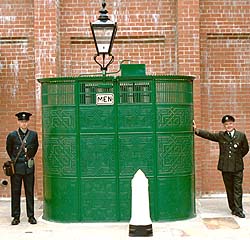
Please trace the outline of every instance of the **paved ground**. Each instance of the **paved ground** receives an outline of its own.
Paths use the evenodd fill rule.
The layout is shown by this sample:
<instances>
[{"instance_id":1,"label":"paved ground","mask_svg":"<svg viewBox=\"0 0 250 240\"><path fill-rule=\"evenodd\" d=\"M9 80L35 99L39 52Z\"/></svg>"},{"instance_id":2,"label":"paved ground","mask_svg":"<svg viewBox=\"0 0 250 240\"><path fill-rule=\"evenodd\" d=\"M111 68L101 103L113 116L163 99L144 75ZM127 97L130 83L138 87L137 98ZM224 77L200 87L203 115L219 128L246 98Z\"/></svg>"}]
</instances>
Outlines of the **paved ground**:
<instances>
[{"instance_id":1,"label":"paved ground","mask_svg":"<svg viewBox=\"0 0 250 240\"><path fill-rule=\"evenodd\" d=\"M22 200L22 207L23 211L20 224L13 227L10 223L12 219L10 216L10 201L5 199L0 199L0 240L10 240L14 239L21 240L58 240L66 239L75 240L116 240L135 239L170 240L202 240L232 240L239 239L243 240L250 239L250 195L245 195L243 201L246 218L242 219L232 215L227 207L227 201L224 195L213 195L197 199L196 203L197 211L197 216L191 219L179 221L157 223L153 222L153 237L129 237L128 234L129 223L75 223L69 224L49 222L42 219L42 202L35 201L36 211L36 217L38 221L38 225L32 225L27 222L25 207L25 202Z\"/></svg>"}]
</instances>

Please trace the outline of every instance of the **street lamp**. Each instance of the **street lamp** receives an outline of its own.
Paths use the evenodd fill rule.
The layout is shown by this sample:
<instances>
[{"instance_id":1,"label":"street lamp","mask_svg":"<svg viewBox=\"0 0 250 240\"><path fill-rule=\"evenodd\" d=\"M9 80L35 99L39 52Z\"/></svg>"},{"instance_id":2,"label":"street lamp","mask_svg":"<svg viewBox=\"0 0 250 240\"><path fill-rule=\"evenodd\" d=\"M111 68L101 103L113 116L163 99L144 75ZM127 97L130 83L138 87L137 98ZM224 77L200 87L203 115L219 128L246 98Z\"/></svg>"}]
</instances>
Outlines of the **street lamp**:
<instances>
[{"instance_id":1,"label":"street lamp","mask_svg":"<svg viewBox=\"0 0 250 240\"><path fill-rule=\"evenodd\" d=\"M91 23L90 24L94 40L97 53L94 57L95 62L101 67L101 72L102 70L103 75L106 75L106 72L109 65L114 61L114 57L111 53L111 52L117 29L117 23L112 22L107 15L108 11L105 9L106 5L106 4L105 0L103 0L102 3L102 8L99 12L100 14L99 18L95 22ZM97 57L99 56L102 55L102 63L97 62ZM105 55L109 55L110 58L107 64L106 63L105 59Z\"/></svg>"}]
</instances>

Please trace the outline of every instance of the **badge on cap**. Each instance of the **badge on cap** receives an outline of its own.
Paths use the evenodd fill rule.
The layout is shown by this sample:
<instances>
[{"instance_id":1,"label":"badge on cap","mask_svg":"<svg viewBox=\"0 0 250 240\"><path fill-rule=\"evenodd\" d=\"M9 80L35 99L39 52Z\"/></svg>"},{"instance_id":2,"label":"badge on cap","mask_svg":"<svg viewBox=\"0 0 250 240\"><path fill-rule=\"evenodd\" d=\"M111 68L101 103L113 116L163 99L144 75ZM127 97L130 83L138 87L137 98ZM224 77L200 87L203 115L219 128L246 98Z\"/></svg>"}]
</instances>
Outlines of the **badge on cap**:
<instances>
[{"instance_id":1,"label":"badge on cap","mask_svg":"<svg viewBox=\"0 0 250 240\"><path fill-rule=\"evenodd\" d=\"M28 121L30 117L31 115L32 117L32 114L28 112L20 112L15 115L18 119L19 120L24 120Z\"/></svg>"},{"instance_id":2,"label":"badge on cap","mask_svg":"<svg viewBox=\"0 0 250 240\"><path fill-rule=\"evenodd\" d=\"M229 115L225 115L224 117L223 115L222 122L223 123L224 123L228 121L230 121L235 122L235 118L233 116Z\"/></svg>"}]
</instances>

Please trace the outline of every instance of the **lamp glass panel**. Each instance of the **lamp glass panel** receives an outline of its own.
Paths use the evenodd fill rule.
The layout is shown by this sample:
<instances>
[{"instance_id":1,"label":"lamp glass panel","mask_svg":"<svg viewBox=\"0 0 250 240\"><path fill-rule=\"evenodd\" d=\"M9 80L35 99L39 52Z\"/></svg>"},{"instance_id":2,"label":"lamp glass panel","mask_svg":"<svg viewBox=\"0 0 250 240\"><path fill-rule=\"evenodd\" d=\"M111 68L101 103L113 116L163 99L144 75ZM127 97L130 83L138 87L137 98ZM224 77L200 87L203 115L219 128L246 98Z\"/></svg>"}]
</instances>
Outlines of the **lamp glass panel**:
<instances>
[{"instance_id":1,"label":"lamp glass panel","mask_svg":"<svg viewBox=\"0 0 250 240\"><path fill-rule=\"evenodd\" d=\"M96 41L97 49L98 47L98 52L102 54L107 53L109 53L110 45L112 40L113 28L114 27L95 27L94 30L95 37Z\"/></svg>"}]
</instances>

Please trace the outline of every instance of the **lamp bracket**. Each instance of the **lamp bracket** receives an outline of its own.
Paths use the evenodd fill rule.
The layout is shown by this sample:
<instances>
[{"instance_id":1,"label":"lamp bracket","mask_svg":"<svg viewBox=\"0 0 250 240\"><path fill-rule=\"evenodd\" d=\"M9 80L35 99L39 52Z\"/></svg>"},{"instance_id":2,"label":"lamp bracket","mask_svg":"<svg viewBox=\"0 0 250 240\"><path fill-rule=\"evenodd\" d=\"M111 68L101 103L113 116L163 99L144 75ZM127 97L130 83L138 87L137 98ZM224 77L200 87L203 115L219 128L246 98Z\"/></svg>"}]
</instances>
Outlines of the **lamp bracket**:
<instances>
[{"instance_id":1,"label":"lamp bracket","mask_svg":"<svg viewBox=\"0 0 250 240\"><path fill-rule=\"evenodd\" d=\"M108 57L111 57L106 65L105 56L106 55L108 55L106 54L101 54L102 56L102 65L101 63L97 61L97 58L101 55L99 54L95 54L94 59L96 63L100 66L101 70L103 73L103 75L106 75L106 72L109 65L113 63L114 59L114 56L112 54L108 54L110 56Z\"/></svg>"}]
</instances>

